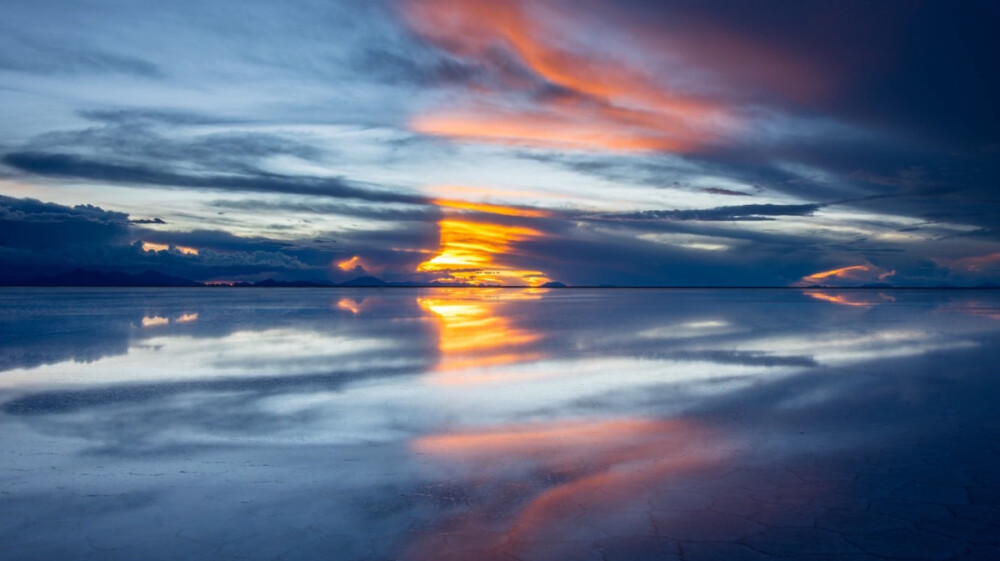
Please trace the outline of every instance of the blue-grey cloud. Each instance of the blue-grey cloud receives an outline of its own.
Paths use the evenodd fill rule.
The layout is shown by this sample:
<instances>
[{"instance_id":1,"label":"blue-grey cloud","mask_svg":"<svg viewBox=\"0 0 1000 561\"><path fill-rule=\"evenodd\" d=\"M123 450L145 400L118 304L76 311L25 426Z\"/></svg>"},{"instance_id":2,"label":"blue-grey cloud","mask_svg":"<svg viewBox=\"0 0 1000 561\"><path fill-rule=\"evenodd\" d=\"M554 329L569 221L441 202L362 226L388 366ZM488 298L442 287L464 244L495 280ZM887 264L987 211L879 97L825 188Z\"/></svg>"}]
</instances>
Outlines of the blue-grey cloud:
<instances>
[{"instance_id":1,"label":"blue-grey cloud","mask_svg":"<svg viewBox=\"0 0 1000 561\"><path fill-rule=\"evenodd\" d=\"M667 210L653 210L625 213L610 213L598 215L588 215L587 218L603 220L634 221L665 220L680 221L758 221L767 220L775 216L810 216L824 206L819 204L786 205L768 204L752 204L748 205L727 206L703 209Z\"/></svg>"},{"instance_id":2,"label":"blue-grey cloud","mask_svg":"<svg viewBox=\"0 0 1000 561\"><path fill-rule=\"evenodd\" d=\"M351 183L343 178L298 177L260 172L247 176L211 175L203 176L171 172L141 164L126 164L94 160L69 154L30 152L14 152L3 156L3 162L22 171L43 176L107 182L132 186L154 185L159 186L225 191L307 195L320 197L343 198L394 203L422 204L427 202L426 198L416 195L362 188Z\"/></svg>"}]
</instances>

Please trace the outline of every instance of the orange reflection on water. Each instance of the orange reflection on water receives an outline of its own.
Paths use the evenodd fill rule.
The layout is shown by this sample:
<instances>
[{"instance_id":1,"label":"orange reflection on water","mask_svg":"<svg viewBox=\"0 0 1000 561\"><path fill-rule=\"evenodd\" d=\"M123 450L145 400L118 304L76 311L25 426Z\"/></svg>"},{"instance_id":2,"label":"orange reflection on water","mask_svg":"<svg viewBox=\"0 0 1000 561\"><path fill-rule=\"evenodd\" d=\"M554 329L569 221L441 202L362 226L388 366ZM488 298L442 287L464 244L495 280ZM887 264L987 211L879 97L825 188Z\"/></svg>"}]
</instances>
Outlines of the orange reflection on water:
<instances>
[{"instance_id":1,"label":"orange reflection on water","mask_svg":"<svg viewBox=\"0 0 1000 561\"><path fill-rule=\"evenodd\" d=\"M466 460L490 460L492 456L504 456L535 457L550 463L557 458L564 463L568 456L576 455L585 449L602 448L615 448L621 446L622 438L627 437L633 441L658 435L678 422L633 418L600 421L561 421L543 424L511 426L493 430L450 433L423 437L414 442L413 449L419 453L438 455L454 455Z\"/></svg>"},{"instance_id":2,"label":"orange reflection on water","mask_svg":"<svg viewBox=\"0 0 1000 561\"><path fill-rule=\"evenodd\" d=\"M412 450L453 469L460 469L483 490L470 509L440 523L443 531L465 537L464 549L481 551L494 548L496 534L505 536L504 543L521 543L533 558L558 559L579 554L570 544L588 548L596 522L603 527L636 533L634 512L648 523L649 497L681 476L722 462L726 457L721 440L706 428L692 421L629 417L606 420L579 420L504 426L489 430L457 432L426 436L413 441ZM413 545L405 559L428 559L449 553L446 545L427 536ZM507 489L518 489L513 508Z\"/></svg>"},{"instance_id":3,"label":"orange reflection on water","mask_svg":"<svg viewBox=\"0 0 1000 561\"><path fill-rule=\"evenodd\" d=\"M872 299L869 294L854 294L832 293L812 291L808 291L804 293L812 298L841 305L857 307L869 307L895 301L895 297L881 292L878 293L879 300Z\"/></svg>"},{"instance_id":4,"label":"orange reflection on water","mask_svg":"<svg viewBox=\"0 0 1000 561\"><path fill-rule=\"evenodd\" d=\"M851 300L848 296L841 294L829 294L818 292L806 292L807 295L815 299L848 306L866 307L874 305L876 303L862 300Z\"/></svg>"},{"instance_id":5,"label":"orange reflection on water","mask_svg":"<svg viewBox=\"0 0 1000 561\"><path fill-rule=\"evenodd\" d=\"M500 288L474 292L458 290L443 293L445 297L427 298L417 298L418 305L433 314L439 321L439 336L438 347L441 354L441 360L438 369L441 373L475 367L493 366L538 359L540 355L535 352L527 351L523 348L539 340L540 334L514 326L512 320L503 313L503 307L511 300L536 299L540 297L538 293L526 291L504 291ZM483 374L484 378L464 372L461 376L435 374L432 379L435 383L448 384L481 382L487 379L497 380L496 373Z\"/></svg>"},{"instance_id":6,"label":"orange reflection on water","mask_svg":"<svg viewBox=\"0 0 1000 561\"><path fill-rule=\"evenodd\" d=\"M336 306L339 309L350 311L354 315L358 314L361 310L361 302L357 300L349 298L342 298L337 301Z\"/></svg>"},{"instance_id":7,"label":"orange reflection on water","mask_svg":"<svg viewBox=\"0 0 1000 561\"><path fill-rule=\"evenodd\" d=\"M182 315L173 321L176 323L191 323L197 321L200 315L196 312L192 313L187 313Z\"/></svg>"}]
</instances>

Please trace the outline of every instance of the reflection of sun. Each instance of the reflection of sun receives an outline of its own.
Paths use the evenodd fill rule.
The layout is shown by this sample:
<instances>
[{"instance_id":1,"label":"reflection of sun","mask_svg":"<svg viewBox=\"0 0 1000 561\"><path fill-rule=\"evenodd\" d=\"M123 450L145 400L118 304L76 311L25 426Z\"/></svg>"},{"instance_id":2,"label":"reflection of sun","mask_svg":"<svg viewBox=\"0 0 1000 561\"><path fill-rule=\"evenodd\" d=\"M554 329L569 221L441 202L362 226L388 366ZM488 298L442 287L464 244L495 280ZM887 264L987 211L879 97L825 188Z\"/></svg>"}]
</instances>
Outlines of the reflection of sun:
<instances>
[{"instance_id":1,"label":"reflection of sun","mask_svg":"<svg viewBox=\"0 0 1000 561\"><path fill-rule=\"evenodd\" d=\"M534 292L508 292L501 289L491 289L486 293L472 293L463 290L445 293L435 298L418 298L418 304L437 318L440 326L438 347L442 357L438 371L452 371L480 367L501 365L538 359L540 355L523 351L523 347L539 340L541 334L514 326L510 318L503 315L501 308L508 299L535 299L541 296ZM479 377L465 374L457 377L448 375L436 376L435 381L439 383L472 383L479 381Z\"/></svg>"},{"instance_id":2,"label":"reflection of sun","mask_svg":"<svg viewBox=\"0 0 1000 561\"><path fill-rule=\"evenodd\" d=\"M441 281L460 281L472 284L538 286L551 280L540 271L518 269L507 262L513 255L515 244L538 238L542 233L530 227L491 223L472 219L463 215L460 219L452 216L439 221L440 237L440 247L434 257L418 265L417 271L442 273ZM468 203L457 201L438 201L441 208L518 217L533 217L544 216L543 212L486 204Z\"/></svg>"}]
</instances>

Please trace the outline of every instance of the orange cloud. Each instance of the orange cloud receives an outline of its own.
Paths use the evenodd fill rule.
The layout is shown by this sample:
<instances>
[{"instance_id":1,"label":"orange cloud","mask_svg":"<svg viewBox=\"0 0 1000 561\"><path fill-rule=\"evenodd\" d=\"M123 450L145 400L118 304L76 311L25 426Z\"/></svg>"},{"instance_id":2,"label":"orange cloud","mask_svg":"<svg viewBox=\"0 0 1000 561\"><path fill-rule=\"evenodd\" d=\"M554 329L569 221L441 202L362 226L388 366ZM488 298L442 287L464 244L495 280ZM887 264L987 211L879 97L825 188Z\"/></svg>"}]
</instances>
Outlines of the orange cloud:
<instances>
[{"instance_id":1,"label":"orange cloud","mask_svg":"<svg viewBox=\"0 0 1000 561\"><path fill-rule=\"evenodd\" d=\"M550 281L541 271L520 269L510 263L515 257L515 244L543 236L541 232L526 226L499 224L463 217L448 217L439 221L440 243L438 252L431 258L418 265L418 272L439 272L445 274L440 281L458 280L472 284L538 286ZM472 210L480 213L522 217L537 217L547 215L542 211L488 204L457 201L443 201L443 209Z\"/></svg>"},{"instance_id":2,"label":"orange cloud","mask_svg":"<svg viewBox=\"0 0 1000 561\"><path fill-rule=\"evenodd\" d=\"M187 255L198 255L199 251L195 248L184 246L179 246L149 242L142 242L142 247L143 251L152 252L174 250Z\"/></svg>"},{"instance_id":3,"label":"orange cloud","mask_svg":"<svg viewBox=\"0 0 1000 561\"><path fill-rule=\"evenodd\" d=\"M473 0L413 0L403 3L403 16L420 35L455 55L477 59L488 65L497 47L506 48L533 77L529 79L508 71L501 74L498 88L485 86L476 92L477 105L418 116L411 121L412 129L426 134L501 143L619 151L653 150L683 152L696 149L741 126L739 117L719 102L682 93L631 62L554 46L556 31L535 13L539 5L519 0L484 2ZM562 95L538 96L530 109L513 109L514 105L494 98L506 94L532 94L542 83L562 89Z\"/></svg>"},{"instance_id":4,"label":"orange cloud","mask_svg":"<svg viewBox=\"0 0 1000 561\"><path fill-rule=\"evenodd\" d=\"M848 273L855 271L870 271L869 267L865 265L857 265L816 273L803 278L805 279L810 279L819 280L831 277L840 277L849 276Z\"/></svg>"},{"instance_id":5,"label":"orange cloud","mask_svg":"<svg viewBox=\"0 0 1000 561\"><path fill-rule=\"evenodd\" d=\"M883 269L870 264L849 266L815 273L804 277L792 285L801 287L820 284L835 283L842 281L853 283L863 283L884 282L895 275L896 271ZM827 295L813 297L821 299L829 299Z\"/></svg>"},{"instance_id":6,"label":"orange cloud","mask_svg":"<svg viewBox=\"0 0 1000 561\"><path fill-rule=\"evenodd\" d=\"M354 270L357 266L362 266L360 257L355 255L349 259L341 261L336 263L336 266L340 269L344 271L350 271Z\"/></svg>"},{"instance_id":7,"label":"orange cloud","mask_svg":"<svg viewBox=\"0 0 1000 561\"><path fill-rule=\"evenodd\" d=\"M544 217L551 216L550 212L533 209L529 209L484 203L479 203L457 200L438 199L433 202L440 207L503 215L508 216L533 217Z\"/></svg>"}]
</instances>

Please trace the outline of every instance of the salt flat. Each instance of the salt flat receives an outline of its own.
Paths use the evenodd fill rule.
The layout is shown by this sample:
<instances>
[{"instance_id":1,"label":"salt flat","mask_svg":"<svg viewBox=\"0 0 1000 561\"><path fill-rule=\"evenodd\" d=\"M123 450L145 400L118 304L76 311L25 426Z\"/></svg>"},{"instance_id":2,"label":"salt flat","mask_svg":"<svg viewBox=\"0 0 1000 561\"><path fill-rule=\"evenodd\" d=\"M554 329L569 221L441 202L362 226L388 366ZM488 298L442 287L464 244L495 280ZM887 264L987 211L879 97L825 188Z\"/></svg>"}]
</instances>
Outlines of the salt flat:
<instances>
[{"instance_id":1,"label":"salt flat","mask_svg":"<svg viewBox=\"0 0 1000 561\"><path fill-rule=\"evenodd\" d=\"M447 559L592 560L889 559L1000 559L1000 420L995 406L1000 400L1000 292L985 290L847 290L843 291L607 289L8 289L0 290L0 559Z\"/></svg>"}]
</instances>

